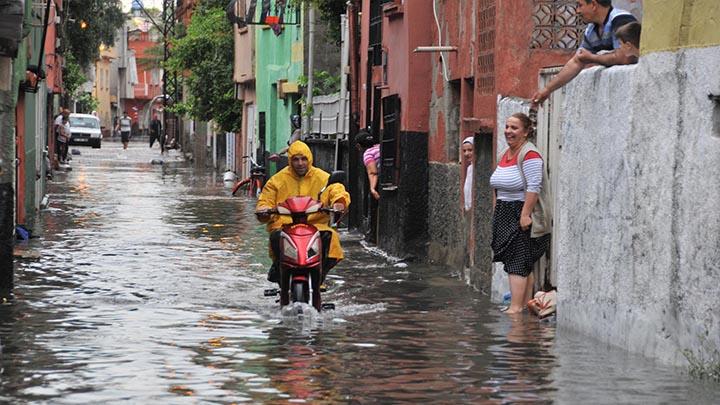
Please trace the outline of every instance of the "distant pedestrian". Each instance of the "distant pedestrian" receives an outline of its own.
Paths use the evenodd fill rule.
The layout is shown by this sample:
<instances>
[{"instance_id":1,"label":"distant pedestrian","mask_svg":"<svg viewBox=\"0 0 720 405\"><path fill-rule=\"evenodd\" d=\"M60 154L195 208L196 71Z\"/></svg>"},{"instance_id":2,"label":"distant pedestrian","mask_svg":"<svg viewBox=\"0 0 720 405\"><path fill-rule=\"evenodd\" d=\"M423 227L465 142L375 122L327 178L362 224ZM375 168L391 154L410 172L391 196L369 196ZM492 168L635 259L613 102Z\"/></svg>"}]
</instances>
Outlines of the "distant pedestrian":
<instances>
[{"instance_id":1,"label":"distant pedestrian","mask_svg":"<svg viewBox=\"0 0 720 405\"><path fill-rule=\"evenodd\" d=\"M58 141L60 148L59 159L60 163L67 164L68 156L68 144L70 139L71 131L69 122L69 118L66 116L62 116L62 122L59 128Z\"/></svg>"},{"instance_id":2,"label":"distant pedestrian","mask_svg":"<svg viewBox=\"0 0 720 405\"><path fill-rule=\"evenodd\" d=\"M496 201L492 223L492 239L493 261L504 263L504 270L508 275L512 302L506 312L512 314L521 312L532 296L534 283L533 264L549 249L550 237L549 212L544 212L544 202L541 197L541 190L547 185L543 178L543 160L538 150L528 139L533 132L531 120L525 113L514 113L506 122L504 133L508 145L490 179L490 183L496 193Z\"/></svg>"},{"instance_id":3,"label":"distant pedestrian","mask_svg":"<svg viewBox=\"0 0 720 405\"><path fill-rule=\"evenodd\" d=\"M124 111L118 122L117 130L119 130L121 135L121 139L123 146L124 150L128 148L129 138L130 138L130 134L132 127L132 120L128 115L126 111Z\"/></svg>"},{"instance_id":4,"label":"distant pedestrian","mask_svg":"<svg viewBox=\"0 0 720 405\"><path fill-rule=\"evenodd\" d=\"M151 149L156 139L160 143L161 153L164 152L164 142L162 142L161 137L162 125L156 114L153 114L153 117L149 125L150 144L149 145Z\"/></svg>"},{"instance_id":5,"label":"distant pedestrian","mask_svg":"<svg viewBox=\"0 0 720 405\"><path fill-rule=\"evenodd\" d=\"M62 159L63 154L63 150L66 150L68 142L64 141L65 137L62 129L64 125L63 121L68 118L70 113L67 108L63 108L54 121L53 128L55 139L55 152L57 156L58 161L64 163L64 159ZM61 142L61 134L63 140Z\"/></svg>"}]
</instances>

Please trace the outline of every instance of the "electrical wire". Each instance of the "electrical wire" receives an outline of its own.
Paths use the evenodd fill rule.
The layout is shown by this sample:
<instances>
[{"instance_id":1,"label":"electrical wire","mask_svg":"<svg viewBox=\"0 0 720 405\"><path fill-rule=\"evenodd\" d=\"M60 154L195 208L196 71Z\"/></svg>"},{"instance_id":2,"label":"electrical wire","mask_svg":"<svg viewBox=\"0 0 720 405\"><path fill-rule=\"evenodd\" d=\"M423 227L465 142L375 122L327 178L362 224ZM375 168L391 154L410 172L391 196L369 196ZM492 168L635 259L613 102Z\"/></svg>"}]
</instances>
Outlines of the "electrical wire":
<instances>
[{"instance_id":1,"label":"electrical wire","mask_svg":"<svg viewBox=\"0 0 720 405\"><path fill-rule=\"evenodd\" d=\"M442 34L437 13L436 4L437 0L433 0L433 11L434 17L438 31L439 46L442 46ZM445 60L444 51L440 51L440 56L443 69L443 75L446 82L449 82L447 71L447 65Z\"/></svg>"}]
</instances>

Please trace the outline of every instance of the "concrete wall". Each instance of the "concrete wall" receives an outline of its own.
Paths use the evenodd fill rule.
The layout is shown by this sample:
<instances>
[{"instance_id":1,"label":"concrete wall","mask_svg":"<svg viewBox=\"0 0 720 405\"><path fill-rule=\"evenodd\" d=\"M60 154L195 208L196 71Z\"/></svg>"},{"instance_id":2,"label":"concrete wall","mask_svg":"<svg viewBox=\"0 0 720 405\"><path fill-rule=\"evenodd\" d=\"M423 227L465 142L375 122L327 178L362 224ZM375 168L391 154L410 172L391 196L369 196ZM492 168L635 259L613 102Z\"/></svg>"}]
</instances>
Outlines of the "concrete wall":
<instances>
[{"instance_id":1,"label":"concrete wall","mask_svg":"<svg viewBox=\"0 0 720 405\"><path fill-rule=\"evenodd\" d=\"M428 204L428 234L430 242L428 246L428 261L435 263L442 263L454 269L460 269L464 267L467 254L467 234L465 230L465 221L463 210L458 204L462 188L460 181L460 165L456 163L440 163L430 162L429 167Z\"/></svg>"},{"instance_id":2,"label":"concrete wall","mask_svg":"<svg viewBox=\"0 0 720 405\"><path fill-rule=\"evenodd\" d=\"M720 197L720 159L719 106L708 98L709 93L720 93L720 46L644 55L637 66L588 69L567 86L564 110L554 235L558 240L557 264L559 297L557 326L579 331L615 345L673 364L685 364L682 350L689 350L699 357L709 358L720 350L720 316L716 310L720 292L720 215L716 207Z\"/></svg>"}]
</instances>

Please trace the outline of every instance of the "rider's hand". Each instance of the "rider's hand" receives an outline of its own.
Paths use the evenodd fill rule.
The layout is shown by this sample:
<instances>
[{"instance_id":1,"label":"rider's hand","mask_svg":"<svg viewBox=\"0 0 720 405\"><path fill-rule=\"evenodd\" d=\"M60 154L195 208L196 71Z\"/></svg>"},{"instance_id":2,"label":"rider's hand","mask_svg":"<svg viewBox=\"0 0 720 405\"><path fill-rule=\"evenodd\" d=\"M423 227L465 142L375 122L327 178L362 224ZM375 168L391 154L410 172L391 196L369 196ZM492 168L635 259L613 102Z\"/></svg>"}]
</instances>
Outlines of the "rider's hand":
<instances>
[{"instance_id":1,"label":"rider's hand","mask_svg":"<svg viewBox=\"0 0 720 405\"><path fill-rule=\"evenodd\" d=\"M344 212L346 208L344 204L338 202L333 204L333 208L334 210Z\"/></svg>"},{"instance_id":2,"label":"rider's hand","mask_svg":"<svg viewBox=\"0 0 720 405\"><path fill-rule=\"evenodd\" d=\"M259 210L255 212L257 219L261 221L265 221L269 219L271 215L271 212L266 208Z\"/></svg>"},{"instance_id":3,"label":"rider's hand","mask_svg":"<svg viewBox=\"0 0 720 405\"><path fill-rule=\"evenodd\" d=\"M374 199L378 200L380 199L380 195L375 189L371 189L370 192L370 193Z\"/></svg>"}]
</instances>

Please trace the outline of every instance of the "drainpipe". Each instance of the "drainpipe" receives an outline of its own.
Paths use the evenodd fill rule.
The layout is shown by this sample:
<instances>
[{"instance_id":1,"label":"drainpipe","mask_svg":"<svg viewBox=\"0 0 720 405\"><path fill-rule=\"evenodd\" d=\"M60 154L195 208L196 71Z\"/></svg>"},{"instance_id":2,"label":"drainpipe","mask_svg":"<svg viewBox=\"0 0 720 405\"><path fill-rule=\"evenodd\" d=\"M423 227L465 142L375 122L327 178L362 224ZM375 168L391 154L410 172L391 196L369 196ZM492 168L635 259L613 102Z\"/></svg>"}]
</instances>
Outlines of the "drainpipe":
<instances>
[{"instance_id":1,"label":"drainpipe","mask_svg":"<svg viewBox=\"0 0 720 405\"><path fill-rule=\"evenodd\" d=\"M13 287L13 269L14 221L15 194L13 185L15 173L15 120L16 100L14 96L17 83L13 74L13 59L8 57L0 56L0 299L9 298Z\"/></svg>"},{"instance_id":2,"label":"drainpipe","mask_svg":"<svg viewBox=\"0 0 720 405\"><path fill-rule=\"evenodd\" d=\"M306 112L313 104L314 71L314 47L315 25L315 7L310 4L308 20L308 59L307 63L308 75L307 89L306 104L305 108ZM305 138L311 133L312 120L312 116L305 115L305 121L306 123L304 132Z\"/></svg>"},{"instance_id":3,"label":"drainpipe","mask_svg":"<svg viewBox=\"0 0 720 405\"><path fill-rule=\"evenodd\" d=\"M339 116L339 121L340 131L336 129L335 158L334 169L339 171L339 145L340 141L339 137L340 133L345 135L345 118L347 102L347 71L349 52L348 18L348 17L345 15L341 17L341 71L340 95Z\"/></svg>"},{"instance_id":4,"label":"drainpipe","mask_svg":"<svg viewBox=\"0 0 720 405\"><path fill-rule=\"evenodd\" d=\"M51 5L54 1L47 0L47 4L45 12L44 26L43 30L42 39L40 43L40 49L38 57L37 69L38 79L38 84L41 79L45 77L43 73L43 59L45 52L45 44L48 28L49 17L50 13Z\"/></svg>"}]
</instances>

